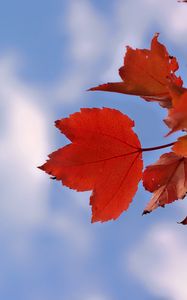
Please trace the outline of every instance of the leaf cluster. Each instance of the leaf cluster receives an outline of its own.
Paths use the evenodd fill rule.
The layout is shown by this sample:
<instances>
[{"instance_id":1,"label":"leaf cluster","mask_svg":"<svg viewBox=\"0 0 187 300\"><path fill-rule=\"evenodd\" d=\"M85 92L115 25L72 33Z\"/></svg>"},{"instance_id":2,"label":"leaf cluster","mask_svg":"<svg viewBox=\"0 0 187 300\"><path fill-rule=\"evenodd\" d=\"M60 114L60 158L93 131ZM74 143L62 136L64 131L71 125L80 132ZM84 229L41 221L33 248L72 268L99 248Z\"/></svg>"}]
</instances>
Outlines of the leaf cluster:
<instances>
[{"instance_id":1,"label":"leaf cluster","mask_svg":"<svg viewBox=\"0 0 187 300\"><path fill-rule=\"evenodd\" d=\"M142 179L144 188L153 194L150 201L142 214L150 213L158 207L162 207L176 200L184 198L187 192L187 135L182 136L174 143L152 148L142 148L138 137L133 130L134 122L126 115L116 109L106 108L83 108L78 112L71 115L67 118L56 121L55 126L72 142L49 155L49 159L39 168L63 183L67 187L80 191L86 191L93 190L89 201L92 208L92 222L100 221L102 222L118 218L123 211L127 210L138 188L138 184ZM167 136L179 130L187 131L187 90L183 85L182 77L175 75L179 67L176 57L170 56L165 46L158 41L159 34L155 34L151 42L150 49L133 49L128 46L124 59L124 64L119 70L120 81L103 84L89 89L91 91L99 91L114 92L131 95L137 95L148 102L157 102L161 108L167 109L168 115L164 121L169 129ZM171 151L162 155L158 161L143 170L142 152L164 148L172 145ZM180 223L187 224L187 217Z\"/></svg>"}]
</instances>

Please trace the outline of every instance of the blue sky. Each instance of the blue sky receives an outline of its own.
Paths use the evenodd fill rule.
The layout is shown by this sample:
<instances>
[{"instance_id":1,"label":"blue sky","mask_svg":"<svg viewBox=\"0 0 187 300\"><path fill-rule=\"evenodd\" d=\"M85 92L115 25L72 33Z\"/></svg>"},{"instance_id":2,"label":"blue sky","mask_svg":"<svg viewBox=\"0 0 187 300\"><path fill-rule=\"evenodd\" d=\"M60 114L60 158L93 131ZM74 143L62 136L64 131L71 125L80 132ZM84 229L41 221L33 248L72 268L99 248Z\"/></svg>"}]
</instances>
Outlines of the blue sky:
<instances>
[{"instance_id":1,"label":"blue sky","mask_svg":"<svg viewBox=\"0 0 187 300\"><path fill-rule=\"evenodd\" d=\"M50 0L29 2L18 0L14 2L8 0L1 5L0 18L0 115L0 158L1 162L0 241L0 298L7 300L54 300L129 300L133 299L146 300L187 300L186 276L187 271L187 248L186 228L175 224L187 214L185 199L142 218L141 213L151 195L144 191L141 185L128 212L123 213L117 221L104 223L90 224L91 210L89 206L89 193L77 193L63 186L58 182L50 181L47 175L39 171L36 167L44 162L49 153L68 142L53 125L54 121L76 111L81 107L99 107L106 106L119 109L135 120L137 132L144 147L153 146L172 141L175 137L164 139L167 129L162 120L167 112L154 103L147 103L140 98L108 93L87 93L86 89L99 83L118 80L118 69L122 64L126 44L140 48L148 48L154 32L160 32L160 41L167 45L169 52L177 57L181 66L180 73L184 79L187 73L186 39L187 29L187 5L178 3L174 0L122 0L108 1L84 0L54 1ZM145 165L155 162L163 151L146 154Z\"/></svg>"}]
</instances>

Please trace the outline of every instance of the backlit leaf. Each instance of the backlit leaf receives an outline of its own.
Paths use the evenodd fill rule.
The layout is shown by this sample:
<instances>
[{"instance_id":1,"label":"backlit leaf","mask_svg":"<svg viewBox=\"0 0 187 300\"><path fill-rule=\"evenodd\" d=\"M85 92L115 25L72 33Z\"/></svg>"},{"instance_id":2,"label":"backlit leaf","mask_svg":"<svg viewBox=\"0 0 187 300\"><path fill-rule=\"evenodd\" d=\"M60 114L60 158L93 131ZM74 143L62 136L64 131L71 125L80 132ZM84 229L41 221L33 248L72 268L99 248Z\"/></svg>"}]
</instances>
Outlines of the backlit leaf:
<instances>
[{"instance_id":1,"label":"backlit leaf","mask_svg":"<svg viewBox=\"0 0 187 300\"><path fill-rule=\"evenodd\" d=\"M167 118L164 121L169 128L171 128L170 132L166 135L169 135L179 130L187 130L187 91L185 88L185 92L181 93L183 94L179 96L173 98L172 103L173 101L173 107L170 109L169 109Z\"/></svg>"},{"instance_id":2,"label":"backlit leaf","mask_svg":"<svg viewBox=\"0 0 187 300\"><path fill-rule=\"evenodd\" d=\"M90 203L92 207L92 222L99 221L105 221L117 218L122 212L128 208L131 201L136 192L138 184L142 176L142 161L141 146L137 136L132 129L134 122L128 117L115 109L103 108L104 109L95 108L91 109L85 108L80 112L73 114L68 118L63 119L56 122L56 126L67 136L71 143L49 155L49 160L40 168L57 179L62 181L62 183L72 189L79 191L84 191L93 190L92 194L90 198Z\"/></svg>"},{"instance_id":3,"label":"backlit leaf","mask_svg":"<svg viewBox=\"0 0 187 300\"><path fill-rule=\"evenodd\" d=\"M141 96L143 98L148 101L157 101L164 107L171 107L171 97L167 87L169 83L173 83L178 86L182 86L182 82L181 78L176 76L174 72L178 70L178 65L177 61L175 57L169 55L165 46L158 42L158 34L155 34L152 40L151 45L151 49L132 49L131 47L127 47L127 51L124 60L124 64L119 70L119 74L123 82L117 82L104 84L94 87L89 90L93 91L97 91L95 90L114 92Z\"/></svg>"},{"instance_id":4,"label":"backlit leaf","mask_svg":"<svg viewBox=\"0 0 187 300\"><path fill-rule=\"evenodd\" d=\"M174 147L173 145L172 149L176 154L181 155L187 157L187 135L184 136L179 138L178 139L176 143L175 141Z\"/></svg>"},{"instance_id":5,"label":"backlit leaf","mask_svg":"<svg viewBox=\"0 0 187 300\"><path fill-rule=\"evenodd\" d=\"M158 207L163 206L172 202L178 199L182 199L185 197L187 190L187 158L178 155L172 152L163 154L157 162L147 167L144 172L143 177L143 184L145 189L153 193L153 195L150 201L144 210L144 214L152 211Z\"/></svg>"}]
</instances>

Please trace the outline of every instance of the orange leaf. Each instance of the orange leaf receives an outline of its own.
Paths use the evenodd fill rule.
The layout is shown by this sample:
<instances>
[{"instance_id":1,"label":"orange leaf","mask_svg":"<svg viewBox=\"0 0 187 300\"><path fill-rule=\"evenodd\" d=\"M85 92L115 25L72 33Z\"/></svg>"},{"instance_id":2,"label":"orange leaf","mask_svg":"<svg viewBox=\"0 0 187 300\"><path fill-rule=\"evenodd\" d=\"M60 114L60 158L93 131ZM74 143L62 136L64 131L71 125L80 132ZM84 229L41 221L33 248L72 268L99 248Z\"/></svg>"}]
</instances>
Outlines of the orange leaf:
<instances>
[{"instance_id":1,"label":"orange leaf","mask_svg":"<svg viewBox=\"0 0 187 300\"><path fill-rule=\"evenodd\" d=\"M173 107L170 109L169 110L167 118L164 121L169 128L171 128L171 130L167 135L167 136L179 130L187 130L187 89L183 89L186 90L180 95L173 97L172 101L173 103Z\"/></svg>"},{"instance_id":2,"label":"orange leaf","mask_svg":"<svg viewBox=\"0 0 187 300\"><path fill-rule=\"evenodd\" d=\"M174 83L178 86L182 86L182 81L180 77L176 77L175 73L178 69L178 64L176 58L169 55L165 46L158 42L158 34L155 34L152 40L150 50L146 49L133 49L127 46L127 51L124 60L124 65L119 70L119 74L123 81L121 82L109 83L97 86L90 89L92 91L97 91L95 90L114 92L136 95L140 96L148 101L157 101L164 107L171 107L171 97L167 88L168 83Z\"/></svg>"},{"instance_id":3,"label":"orange leaf","mask_svg":"<svg viewBox=\"0 0 187 300\"><path fill-rule=\"evenodd\" d=\"M49 155L49 160L40 168L57 179L62 181L63 184L78 191L82 191L93 190L90 200L92 207L92 222L99 221L106 221L112 219L116 219L123 211L127 209L132 199L136 192L138 184L142 176L142 159L141 146L137 136L132 129L134 122L128 117L117 110L106 108L101 109L97 108L89 109L84 108L80 112L73 114L68 118L63 119L56 122L56 126L70 139L72 143L56 151Z\"/></svg>"},{"instance_id":4,"label":"orange leaf","mask_svg":"<svg viewBox=\"0 0 187 300\"><path fill-rule=\"evenodd\" d=\"M179 138L178 139L176 143L175 141L174 147L173 145L172 149L176 154L187 157L187 135L184 136Z\"/></svg>"},{"instance_id":5,"label":"orange leaf","mask_svg":"<svg viewBox=\"0 0 187 300\"><path fill-rule=\"evenodd\" d=\"M146 190L154 193L150 201L144 211L144 214L152 211L158 207L163 206L172 202L178 199L181 199L185 197L187 190L187 158L179 156L172 152L163 154L157 162L147 167L144 172L143 177L143 184Z\"/></svg>"},{"instance_id":6,"label":"orange leaf","mask_svg":"<svg viewBox=\"0 0 187 300\"><path fill-rule=\"evenodd\" d=\"M168 89L172 100L172 105L170 106L174 107L179 101L181 96L186 92L187 92L187 89L183 87L177 86L177 85L173 83L169 83L168 85Z\"/></svg>"}]
</instances>

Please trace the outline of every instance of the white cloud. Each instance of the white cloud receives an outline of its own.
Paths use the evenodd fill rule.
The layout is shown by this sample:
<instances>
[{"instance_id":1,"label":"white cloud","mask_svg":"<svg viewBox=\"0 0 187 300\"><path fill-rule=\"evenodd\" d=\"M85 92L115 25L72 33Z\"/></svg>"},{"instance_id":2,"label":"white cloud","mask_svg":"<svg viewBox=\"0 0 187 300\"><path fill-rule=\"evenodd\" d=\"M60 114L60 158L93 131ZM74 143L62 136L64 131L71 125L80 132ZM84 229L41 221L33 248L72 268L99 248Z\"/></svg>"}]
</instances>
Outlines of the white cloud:
<instances>
[{"instance_id":1,"label":"white cloud","mask_svg":"<svg viewBox=\"0 0 187 300\"><path fill-rule=\"evenodd\" d=\"M148 13L152 18L152 20L157 22L157 26L159 26L159 30L161 27L162 32L170 39L177 44L177 43L182 45L186 44L186 38L185 40L186 35L187 25L186 18L187 10L187 6L177 2L176 0L170 1L172 0L166 0L161 2L156 0L144 0L143 4Z\"/></svg>"},{"instance_id":2,"label":"white cloud","mask_svg":"<svg viewBox=\"0 0 187 300\"><path fill-rule=\"evenodd\" d=\"M67 2L66 13L66 17L62 19L64 25L60 25L66 32L68 34L69 42L66 50L67 52L70 63L69 69L63 72L62 78L60 78L54 89L55 97L61 101L68 103L71 103L78 100L80 96L88 87L88 83L93 71L95 63L100 56L105 53L108 42L106 38L107 36L107 30L104 17L96 10L91 1L83 0L77 1L76 0Z\"/></svg>"},{"instance_id":3,"label":"white cloud","mask_svg":"<svg viewBox=\"0 0 187 300\"><path fill-rule=\"evenodd\" d=\"M91 1L86 0L82 0L78 1L75 0L68 3L66 20L66 29L69 34L70 40L70 44L69 53L75 63L76 62L85 64L86 63L90 64L103 52L103 48L101 48L102 41L105 36L107 30L105 21L103 16L99 12L99 11L95 9Z\"/></svg>"},{"instance_id":4,"label":"white cloud","mask_svg":"<svg viewBox=\"0 0 187 300\"><path fill-rule=\"evenodd\" d=\"M129 259L129 266L130 270L135 276L149 291L158 296L173 300L186 300L187 298L186 273L187 263L187 255L186 248L187 244L186 233L181 231L182 227L176 228L176 224L162 224L149 230L149 232L145 238L141 241L139 241L131 252Z\"/></svg>"},{"instance_id":5,"label":"white cloud","mask_svg":"<svg viewBox=\"0 0 187 300\"><path fill-rule=\"evenodd\" d=\"M93 243L95 235L92 232L92 235L89 226L86 227L83 221L81 220L82 216L77 211L76 217L73 213L73 208L72 211L61 212L60 214L56 213L51 216L52 217L48 225L49 225L49 230L53 231L55 235L58 235L58 238L67 240L66 241L66 245L69 249L69 255L71 253L70 252L75 253L75 250L80 259L85 258L92 255Z\"/></svg>"},{"instance_id":6,"label":"white cloud","mask_svg":"<svg viewBox=\"0 0 187 300\"><path fill-rule=\"evenodd\" d=\"M48 153L48 140L46 119L47 115L42 109L38 103L40 99L39 93L22 82L17 73L17 67L14 62L16 58L10 57L5 57L0 59L0 82L1 114L2 125L0 131L0 143L1 183L2 189L1 193L0 214L4 221L19 224L30 225L41 220L45 210L45 203L44 199L47 197L48 189L44 182L44 178L36 167L43 161L43 157Z\"/></svg>"},{"instance_id":7,"label":"white cloud","mask_svg":"<svg viewBox=\"0 0 187 300\"><path fill-rule=\"evenodd\" d=\"M84 298L85 297L82 298L81 296L80 300L109 300L111 299L102 294L98 293L98 294L94 292L92 294L88 295Z\"/></svg>"}]
</instances>

